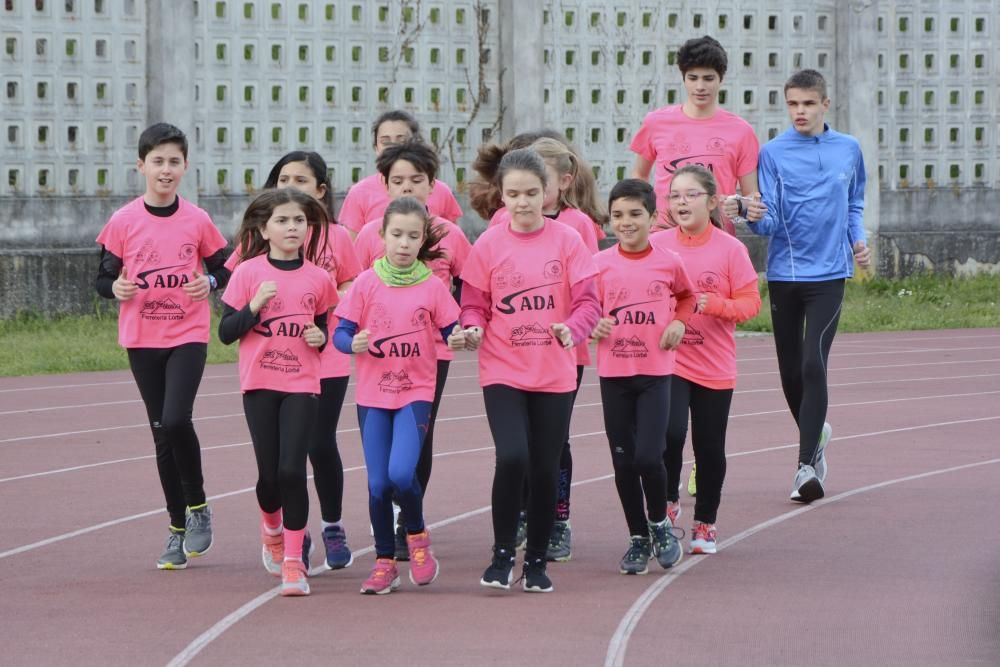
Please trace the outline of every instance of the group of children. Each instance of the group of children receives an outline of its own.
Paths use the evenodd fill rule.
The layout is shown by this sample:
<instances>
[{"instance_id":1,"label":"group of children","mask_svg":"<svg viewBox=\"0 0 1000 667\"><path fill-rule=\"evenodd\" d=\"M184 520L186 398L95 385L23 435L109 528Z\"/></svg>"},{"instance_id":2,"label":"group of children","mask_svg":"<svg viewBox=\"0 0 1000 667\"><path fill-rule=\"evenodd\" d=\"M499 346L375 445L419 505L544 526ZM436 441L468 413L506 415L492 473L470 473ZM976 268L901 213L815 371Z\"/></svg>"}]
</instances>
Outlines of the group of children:
<instances>
[{"instance_id":1,"label":"group of children","mask_svg":"<svg viewBox=\"0 0 1000 667\"><path fill-rule=\"evenodd\" d=\"M454 351L475 351L496 461L492 490L493 553L480 584L508 590L514 582L515 550L524 545L522 588L532 593L553 591L546 563L571 558L569 424L593 341L607 438L630 543L618 566L621 574L645 574L652 558L665 569L677 564L683 551L677 536L681 460L689 422L696 463L688 489L697 496L689 552L716 553L717 517L726 469L726 427L736 379L735 325L756 315L761 305L755 270L744 245L733 236L734 220L769 238L767 273L782 387L801 436L791 499L807 503L823 496L828 441L826 367L847 276L870 261L861 220L865 175L858 143L822 121L829 104L823 77L811 69L794 74L784 89L793 127L760 150L750 125L717 106L727 56L718 41L706 36L686 42L677 55L688 98L683 104L650 112L634 138L635 176L613 186L605 210L588 163L559 133L549 130L520 134L506 144L481 147L469 188L472 207L491 224L473 246L455 223L462 211L438 173L438 154L421 140L417 120L403 111L385 113L372 125L377 172L350 189L336 222L327 165L316 152L292 152L280 159L245 212L232 252L205 212L176 195L187 165L187 142L181 130L161 122L140 136L138 169L146 178L146 193L116 212L96 240L103 246L96 290L120 302L119 336L146 407L171 524L159 569L181 569L212 546L212 517L206 503L198 440L190 420L210 336L208 294L219 290L224 309L217 334L225 344L239 341L239 385L257 464L263 566L281 579L281 595L307 595L312 541L308 529L307 458L313 465L327 569L344 569L354 561L342 526L343 468L335 436L354 357L358 418L367 473L375 563L360 592L385 595L400 586L399 561L409 561L409 579L417 586L433 583L439 571L422 508L430 477L435 420ZM599 251L607 221L618 243ZM655 166L655 189L646 180Z\"/></svg>"}]
</instances>

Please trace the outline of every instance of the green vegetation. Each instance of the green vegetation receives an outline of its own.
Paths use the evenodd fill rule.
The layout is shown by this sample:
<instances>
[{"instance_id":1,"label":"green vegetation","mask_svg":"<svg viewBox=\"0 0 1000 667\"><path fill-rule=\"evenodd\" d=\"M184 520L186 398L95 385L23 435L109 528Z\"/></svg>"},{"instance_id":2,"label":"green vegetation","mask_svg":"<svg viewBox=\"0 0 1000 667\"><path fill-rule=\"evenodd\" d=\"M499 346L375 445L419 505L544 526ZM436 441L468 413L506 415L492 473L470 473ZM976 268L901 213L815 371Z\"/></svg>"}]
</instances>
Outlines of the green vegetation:
<instances>
[{"instance_id":1,"label":"green vegetation","mask_svg":"<svg viewBox=\"0 0 1000 667\"><path fill-rule=\"evenodd\" d=\"M839 332L855 332L988 327L1000 327L1000 275L982 275L970 278L954 278L927 275L898 280L876 279L848 282ZM117 344L116 311L102 307L92 315L48 318L35 314L23 314L8 320L0 320L0 375L10 376L122 369L127 368L126 354ZM213 314L212 334L209 346L209 363L235 362L238 346L223 346L215 335L218 318L218 312ZM766 282L761 281L764 304L759 316L739 327L743 331L771 332Z\"/></svg>"}]
</instances>

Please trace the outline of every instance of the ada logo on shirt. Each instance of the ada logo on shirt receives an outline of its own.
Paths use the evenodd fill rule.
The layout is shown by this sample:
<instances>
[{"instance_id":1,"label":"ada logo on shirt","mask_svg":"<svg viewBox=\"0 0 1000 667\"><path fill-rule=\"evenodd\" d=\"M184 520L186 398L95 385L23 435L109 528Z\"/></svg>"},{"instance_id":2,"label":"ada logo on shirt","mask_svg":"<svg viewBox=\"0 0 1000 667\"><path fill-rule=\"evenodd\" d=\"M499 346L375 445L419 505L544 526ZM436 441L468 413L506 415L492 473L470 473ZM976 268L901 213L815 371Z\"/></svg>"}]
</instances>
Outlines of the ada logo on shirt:
<instances>
[{"instance_id":1,"label":"ada logo on shirt","mask_svg":"<svg viewBox=\"0 0 1000 667\"><path fill-rule=\"evenodd\" d=\"M514 292L502 298L499 303L495 305L496 310L504 314L512 314L519 311L532 310L550 310L555 309L554 297L550 294L546 296L542 295L529 295L528 292L560 284L556 282L534 286Z\"/></svg>"},{"instance_id":2,"label":"ada logo on shirt","mask_svg":"<svg viewBox=\"0 0 1000 667\"><path fill-rule=\"evenodd\" d=\"M381 359L388 357L421 357L419 342L396 341L395 339L419 333L424 330L422 328L375 340L369 346L369 354L373 357ZM388 350L383 349L388 342Z\"/></svg>"},{"instance_id":3,"label":"ada logo on shirt","mask_svg":"<svg viewBox=\"0 0 1000 667\"><path fill-rule=\"evenodd\" d=\"M177 274L170 273L166 274L159 273L166 271L187 266L187 263L160 267L139 272L136 276L134 281L137 287L141 289L149 289L150 287L161 288L179 288L191 281L187 273ZM152 285L147 279L154 274L156 274L152 279Z\"/></svg>"},{"instance_id":4,"label":"ada logo on shirt","mask_svg":"<svg viewBox=\"0 0 1000 667\"><path fill-rule=\"evenodd\" d=\"M652 310L634 310L635 307L652 303L656 303L660 300L657 299L629 304L625 304L609 310L609 317L613 319L615 325L626 324L647 324L652 325L656 324L655 315ZM626 312L619 317L622 310Z\"/></svg>"}]
</instances>

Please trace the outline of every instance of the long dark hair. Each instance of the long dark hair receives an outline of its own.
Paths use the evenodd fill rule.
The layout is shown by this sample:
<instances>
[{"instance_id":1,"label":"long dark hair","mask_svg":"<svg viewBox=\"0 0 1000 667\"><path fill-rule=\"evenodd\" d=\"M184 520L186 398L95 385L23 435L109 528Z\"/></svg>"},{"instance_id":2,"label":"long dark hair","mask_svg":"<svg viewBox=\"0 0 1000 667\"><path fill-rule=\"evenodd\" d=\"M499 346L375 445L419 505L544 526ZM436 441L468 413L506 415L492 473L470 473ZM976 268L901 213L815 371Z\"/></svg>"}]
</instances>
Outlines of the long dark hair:
<instances>
[{"instance_id":1,"label":"long dark hair","mask_svg":"<svg viewBox=\"0 0 1000 667\"><path fill-rule=\"evenodd\" d=\"M690 164L677 169L672 176L672 181L679 176L688 174L693 176L706 193L706 198L710 198L716 195L718 190L715 178L711 171L700 165L694 164ZM719 204L715 208L710 211L710 220L712 224L718 228L723 228Z\"/></svg>"},{"instance_id":2,"label":"long dark hair","mask_svg":"<svg viewBox=\"0 0 1000 667\"><path fill-rule=\"evenodd\" d=\"M241 249L241 262L269 252L270 246L268 241L263 238L261 232L272 215L275 208L284 204L293 203L299 206L305 215L308 225L308 239L303 251L304 258L311 262L316 262L321 251L325 246L329 222L324 206L314 198L294 188L290 188L264 190L251 202L244 214L242 222L236 236L237 247Z\"/></svg>"},{"instance_id":3,"label":"long dark hair","mask_svg":"<svg viewBox=\"0 0 1000 667\"><path fill-rule=\"evenodd\" d=\"M281 170L286 164L301 162L306 164L312 172L317 182L317 186L325 186L325 192L320 201L325 206L330 224L336 224L334 213L334 197L328 169L326 162L318 153L309 151L293 151L284 155L272 168L262 189L272 189L277 188Z\"/></svg>"},{"instance_id":4,"label":"long dark hair","mask_svg":"<svg viewBox=\"0 0 1000 667\"><path fill-rule=\"evenodd\" d=\"M417 259L426 262L446 257L446 251L437 247L441 241L448 233L444 225L433 225L434 216L429 213L425 205L413 197L402 197L390 202L384 213L381 229L383 238L391 218L395 215L415 215L424 221L424 241L418 253Z\"/></svg>"}]
</instances>

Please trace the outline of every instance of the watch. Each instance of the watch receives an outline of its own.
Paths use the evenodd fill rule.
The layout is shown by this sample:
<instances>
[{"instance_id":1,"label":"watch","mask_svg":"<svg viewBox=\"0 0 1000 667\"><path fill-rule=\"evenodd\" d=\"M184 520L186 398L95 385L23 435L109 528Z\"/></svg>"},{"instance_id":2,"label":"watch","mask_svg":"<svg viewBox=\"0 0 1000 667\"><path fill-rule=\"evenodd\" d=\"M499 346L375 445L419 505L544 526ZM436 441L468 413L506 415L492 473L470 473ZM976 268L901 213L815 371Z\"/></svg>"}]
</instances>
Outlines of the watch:
<instances>
[{"instance_id":1,"label":"watch","mask_svg":"<svg viewBox=\"0 0 1000 667\"><path fill-rule=\"evenodd\" d=\"M208 280L210 284L210 290L213 291L218 288L218 282L216 278L213 274L207 274Z\"/></svg>"}]
</instances>

